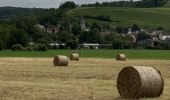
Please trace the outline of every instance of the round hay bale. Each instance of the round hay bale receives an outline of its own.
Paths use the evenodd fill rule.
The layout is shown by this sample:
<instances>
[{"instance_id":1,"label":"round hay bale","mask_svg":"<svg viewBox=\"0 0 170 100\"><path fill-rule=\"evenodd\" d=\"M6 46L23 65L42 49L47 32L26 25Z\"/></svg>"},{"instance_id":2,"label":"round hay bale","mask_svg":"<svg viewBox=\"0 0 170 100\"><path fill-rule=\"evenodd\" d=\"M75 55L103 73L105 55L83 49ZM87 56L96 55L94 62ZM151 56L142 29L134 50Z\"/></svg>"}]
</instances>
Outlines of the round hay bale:
<instances>
[{"instance_id":1,"label":"round hay bale","mask_svg":"<svg viewBox=\"0 0 170 100\"><path fill-rule=\"evenodd\" d=\"M55 67L56 66L68 66L69 60L70 59L66 56L65 56L57 55L59 56L55 56L53 62Z\"/></svg>"},{"instance_id":2,"label":"round hay bale","mask_svg":"<svg viewBox=\"0 0 170 100\"><path fill-rule=\"evenodd\" d=\"M79 54L75 53L70 55L70 60L80 61L79 60Z\"/></svg>"},{"instance_id":3,"label":"round hay bale","mask_svg":"<svg viewBox=\"0 0 170 100\"><path fill-rule=\"evenodd\" d=\"M124 54L119 54L116 56L116 60L119 61L126 61L126 55Z\"/></svg>"},{"instance_id":4,"label":"round hay bale","mask_svg":"<svg viewBox=\"0 0 170 100\"><path fill-rule=\"evenodd\" d=\"M117 82L117 86L120 96L125 99L143 98L144 97L158 97L163 93L164 81L161 75L160 71L157 70L157 69L150 67L131 66L123 68L119 74Z\"/></svg>"}]
</instances>

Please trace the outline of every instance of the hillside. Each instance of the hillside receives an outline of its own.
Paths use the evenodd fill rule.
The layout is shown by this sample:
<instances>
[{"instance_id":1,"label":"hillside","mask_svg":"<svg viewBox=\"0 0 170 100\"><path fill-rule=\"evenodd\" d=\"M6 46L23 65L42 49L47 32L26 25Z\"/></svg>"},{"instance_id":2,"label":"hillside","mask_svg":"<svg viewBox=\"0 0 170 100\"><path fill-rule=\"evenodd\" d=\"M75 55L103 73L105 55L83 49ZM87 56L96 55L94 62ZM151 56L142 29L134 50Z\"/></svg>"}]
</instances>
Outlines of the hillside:
<instances>
[{"instance_id":1,"label":"hillside","mask_svg":"<svg viewBox=\"0 0 170 100\"><path fill-rule=\"evenodd\" d=\"M147 26L154 27L164 27L166 29L170 30L170 23L169 25L170 19L170 8L87 8L83 7L85 8L78 8L73 10L68 13L69 16L99 16L101 15L110 16L112 22L108 22L111 23L116 22L116 25L120 25L129 26L133 24L137 24L141 26L142 27L149 27ZM93 19L87 18L88 22L99 22L99 20L95 20Z\"/></svg>"}]
</instances>

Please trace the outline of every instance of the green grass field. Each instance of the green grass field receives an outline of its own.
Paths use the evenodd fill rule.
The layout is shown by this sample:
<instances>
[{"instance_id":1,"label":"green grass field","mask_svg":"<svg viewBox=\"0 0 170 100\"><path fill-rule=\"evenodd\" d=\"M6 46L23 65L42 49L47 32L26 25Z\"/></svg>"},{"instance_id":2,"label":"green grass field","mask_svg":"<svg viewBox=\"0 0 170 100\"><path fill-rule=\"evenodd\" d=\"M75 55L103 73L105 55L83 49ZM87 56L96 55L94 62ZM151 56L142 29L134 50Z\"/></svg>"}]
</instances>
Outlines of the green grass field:
<instances>
[{"instance_id":1,"label":"green grass field","mask_svg":"<svg viewBox=\"0 0 170 100\"><path fill-rule=\"evenodd\" d=\"M143 27L149 26L154 27L156 28L160 26L165 28L169 30L170 28L170 23L169 25L170 19L170 8L166 7L162 8L114 8L108 7L102 8L89 8L83 7L85 8L78 8L73 10L68 13L69 16L94 16L105 15L109 15L113 21L120 21L116 23L116 25L131 26L129 25L137 24ZM88 23L89 22L101 22L99 21L90 19L86 19ZM110 22L112 23L114 22ZM167 5L168 7L168 4Z\"/></svg>"},{"instance_id":2,"label":"green grass field","mask_svg":"<svg viewBox=\"0 0 170 100\"><path fill-rule=\"evenodd\" d=\"M79 53L81 57L85 58L89 57L94 58L113 58L118 54L122 53L126 54L129 59L170 59L170 50L48 50L50 51L43 52L27 51L1 51L0 53L0 57L54 57L56 55L65 55L69 56L72 53Z\"/></svg>"}]
</instances>

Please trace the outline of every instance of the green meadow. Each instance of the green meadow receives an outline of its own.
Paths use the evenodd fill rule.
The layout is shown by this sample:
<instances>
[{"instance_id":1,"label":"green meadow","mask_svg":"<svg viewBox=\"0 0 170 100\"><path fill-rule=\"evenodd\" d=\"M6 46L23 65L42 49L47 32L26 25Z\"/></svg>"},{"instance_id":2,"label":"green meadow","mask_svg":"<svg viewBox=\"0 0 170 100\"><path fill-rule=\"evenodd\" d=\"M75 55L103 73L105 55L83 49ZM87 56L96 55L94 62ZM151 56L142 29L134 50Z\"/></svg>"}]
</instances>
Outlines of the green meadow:
<instances>
[{"instance_id":1,"label":"green meadow","mask_svg":"<svg viewBox=\"0 0 170 100\"><path fill-rule=\"evenodd\" d=\"M170 59L170 50L51 50L43 52L35 51L1 51L0 53L0 57L54 57L56 55L65 55L69 56L72 53L79 53L81 57L86 58L113 58L118 54L123 53L127 55L127 58L132 59Z\"/></svg>"}]
</instances>

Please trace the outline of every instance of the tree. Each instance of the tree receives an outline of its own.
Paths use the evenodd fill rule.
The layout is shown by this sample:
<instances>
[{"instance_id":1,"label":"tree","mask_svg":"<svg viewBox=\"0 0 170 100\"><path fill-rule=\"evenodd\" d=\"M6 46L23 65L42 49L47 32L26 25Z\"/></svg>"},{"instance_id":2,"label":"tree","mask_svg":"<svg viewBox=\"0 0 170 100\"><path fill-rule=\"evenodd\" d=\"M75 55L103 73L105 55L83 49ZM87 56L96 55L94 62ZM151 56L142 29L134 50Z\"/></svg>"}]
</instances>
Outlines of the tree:
<instances>
[{"instance_id":1,"label":"tree","mask_svg":"<svg viewBox=\"0 0 170 100\"><path fill-rule=\"evenodd\" d=\"M57 25L59 21L63 16L63 12L64 11L60 10L57 9L51 8L46 11L42 13L38 16L38 21L39 19L40 24L48 26L49 25Z\"/></svg>"},{"instance_id":2,"label":"tree","mask_svg":"<svg viewBox=\"0 0 170 100\"><path fill-rule=\"evenodd\" d=\"M73 36L73 34L65 31L61 32L59 32L58 35L58 41L62 43L66 43L68 40L72 40Z\"/></svg>"},{"instance_id":3,"label":"tree","mask_svg":"<svg viewBox=\"0 0 170 100\"><path fill-rule=\"evenodd\" d=\"M158 7L162 6L167 3L168 0L142 0L141 5L143 7Z\"/></svg>"},{"instance_id":4,"label":"tree","mask_svg":"<svg viewBox=\"0 0 170 100\"><path fill-rule=\"evenodd\" d=\"M2 48L5 49L7 48L6 44L7 45L8 38L11 30L11 28L15 27L12 25L8 25L5 23L1 23L0 28L0 39Z\"/></svg>"},{"instance_id":5,"label":"tree","mask_svg":"<svg viewBox=\"0 0 170 100\"><path fill-rule=\"evenodd\" d=\"M20 29L15 29L17 28L13 29L12 30L9 36L7 44L9 49L12 45L16 44L19 44L25 47L28 45L28 37L24 31Z\"/></svg>"},{"instance_id":6,"label":"tree","mask_svg":"<svg viewBox=\"0 0 170 100\"><path fill-rule=\"evenodd\" d=\"M76 40L68 40L66 43L67 48L73 49L77 49L78 47L78 41Z\"/></svg>"},{"instance_id":7,"label":"tree","mask_svg":"<svg viewBox=\"0 0 170 100\"><path fill-rule=\"evenodd\" d=\"M115 39L114 41L113 39L112 45L113 49L131 49L132 47L132 43L129 41L128 41L121 39Z\"/></svg>"},{"instance_id":8,"label":"tree","mask_svg":"<svg viewBox=\"0 0 170 100\"><path fill-rule=\"evenodd\" d=\"M101 31L102 29L101 24L97 23L93 23L91 26L91 30Z\"/></svg>"},{"instance_id":9,"label":"tree","mask_svg":"<svg viewBox=\"0 0 170 100\"><path fill-rule=\"evenodd\" d=\"M49 46L49 42L44 38L39 38L37 42L39 44L43 44L47 46L48 48Z\"/></svg>"},{"instance_id":10,"label":"tree","mask_svg":"<svg viewBox=\"0 0 170 100\"><path fill-rule=\"evenodd\" d=\"M121 40L115 39L117 40L113 40L112 45L113 49L123 49L124 48L123 41Z\"/></svg>"},{"instance_id":11,"label":"tree","mask_svg":"<svg viewBox=\"0 0 170 100\"><path fill-rule=\"evenodd\" d=\"M109 44L112 43L113 39L114 41L114 36L113 38L112 34L108 34L104 36L103 39L103 43Z\"/></svg>"},{"instance_id":12,"label":"tree","mask_svg":"<svg viewBox=\"0 0 170 100\"><path fill-rule=\"evenodd\" d=\"M99 32L95 29L88 31L82 31L80 34L80 35L79 39L82 44L84 42L89 43L100 43L101 41L101 37Z\"/></svg>"},{"instance_id":13,"label":"tree","mask_svg":"<svg viewBox=\"0 0 170 100\"><path fill-rule=\"evenodd\" d=\"M131 28L132 32L136 31L140 31L140 27L136 24L134 24Z\"/></svg>"},{"instance_id":14,"label":"tree","mask_svg":"<svg viewBox=\"0 0 170 100\"><path fill-rule=\"evenodd\" d=\"M144 32L142 32L138 34L137 37L137 41L142 40L152 39L151 38L151 36Z\"/></svg>"},{"instance_id":15,"label":"tree","mask_svg":"<svg viewBox=\"0 0 170 100\"><path fill-rule=\"evenodd\" d=\"M44 44L37 44L34 46L34 50L37 51L47 51L48 49L46 45Z\"/></svg>"},{"instance_id":16,"label":"tree","mask_svg":"<svg viewBox=\"0 0 170 100\"><path fill-rule=\"evenodd\" d=\"M70 10L76 8L78 6L72 1L68 1L63 4L59 6L59 9L68 10Z\"/></svg>"},{"instance_id":17,"label":"tree","mask_svg":"<svg viewBox=\"0 0 170 100\"><path fill-rule=\"evenodd\" d=\"M36 17L28 17L24 16L26 17L16 17L18 18L14 20L16 28L24 30L26 33L31 34L32 30L34 26L34 25L38 23L38 21Z\"/></svg>"},{"instance_id":18,"label":"tree","mask_svg":"<svg viewBox=\"0 0 170 100\"><path fill-rule=\"evenodd\" d=\"M14 51L25 51L25 49L22 45L18 44L15 44L11 46L11 50Z\"/></svg>"},{"instance_id":19,"label":"tree","mask_svg":"<svg viewBox=\"0 0 170 100\"><path fill-rule=\"evenodd\" d=\"M96 1L95 6L96 8L99 7L100 3Z\"/></svg>"},{"instance_id":20,"label":"tree","mask_svg":"<svg viewBox=\"0 0 170 100\"><path fill-rule=\"evenodd\" d=\"M119 26L117 27L116 27L115 31L119 33L123 33L123 27Z\"/></svg>"},{"instance_id":21,"label":"tree","mask_svg":"<svg viewBox=\"0 0 170 100\"><path fill-rule=\"evenodd\" d=\"M74 25L72 28L72 33L75 35L79 35L81 31L81 27L78 25Z\"/></svg>"},{"instance_id":22,"label":"tree","mask_svg":"<svg viewBox=\"0 0 170 100\"><path fill-rule=\"evenodd\" d=\"M0 50L4 49L3 48L3 45L1 44L3 44L1 40L0 41Z\"/></svg>"}]
</instances>

